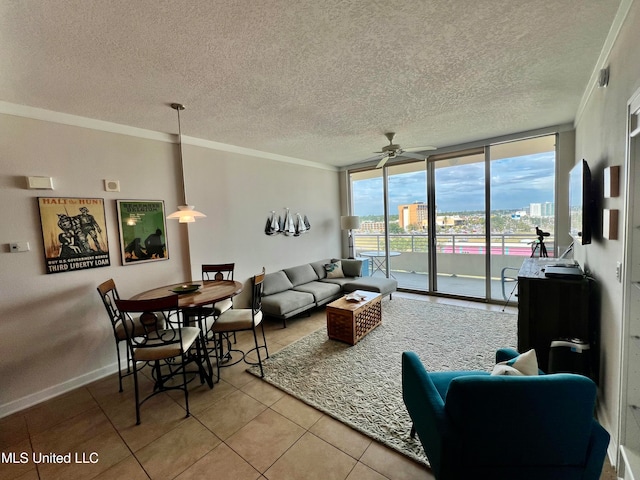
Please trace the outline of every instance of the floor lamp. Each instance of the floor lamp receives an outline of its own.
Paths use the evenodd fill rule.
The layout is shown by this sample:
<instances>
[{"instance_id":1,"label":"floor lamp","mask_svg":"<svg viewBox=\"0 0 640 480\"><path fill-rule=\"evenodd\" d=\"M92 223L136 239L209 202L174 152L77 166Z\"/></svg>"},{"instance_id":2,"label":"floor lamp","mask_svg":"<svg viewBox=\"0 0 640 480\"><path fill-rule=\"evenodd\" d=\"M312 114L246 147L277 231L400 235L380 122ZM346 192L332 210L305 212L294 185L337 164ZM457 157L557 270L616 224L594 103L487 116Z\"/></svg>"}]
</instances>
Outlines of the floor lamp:
<instances>
[{"instance_id":1,"label":"floor lamp","mask_svg":"<svg viewBox=\"0 0 640 480\"><path fill-rule=\"evenodd\" d=\"M359 216L341 216L341 230L348 230L349 240L349 257L347 258L354 259L354 252L353 235L352 230L360 228L360 220Z\"/></svg>"}]
</instances>

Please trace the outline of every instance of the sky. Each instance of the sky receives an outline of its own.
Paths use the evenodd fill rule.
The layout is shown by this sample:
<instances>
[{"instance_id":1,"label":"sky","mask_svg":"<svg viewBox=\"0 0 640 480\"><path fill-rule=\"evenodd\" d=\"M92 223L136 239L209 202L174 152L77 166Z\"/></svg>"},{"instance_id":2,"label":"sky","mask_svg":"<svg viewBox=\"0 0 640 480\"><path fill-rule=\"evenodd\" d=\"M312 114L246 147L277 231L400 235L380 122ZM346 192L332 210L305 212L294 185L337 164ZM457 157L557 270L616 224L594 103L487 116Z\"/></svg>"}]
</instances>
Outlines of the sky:
<instances>
[{"instance_id":1,"label":"sky","mask_svg":"<svg viewBox=\"0 0 640 480\"><path fill-rule=\"evenodd\" d=\"M521 210L529 207L530 203L554 202L555 151L538 154L491 161L491 210ZM459 212L485 210L484 177L484 163L438 168L436 172L436 204L438 212ZM426 172L416 172L399 175L390 175L389 180L389 214L397 214L399 205L417 202L426 202ZM353 189L354 215L383 215L382 177L354 182Z\"/></svg>"}]
</instances>

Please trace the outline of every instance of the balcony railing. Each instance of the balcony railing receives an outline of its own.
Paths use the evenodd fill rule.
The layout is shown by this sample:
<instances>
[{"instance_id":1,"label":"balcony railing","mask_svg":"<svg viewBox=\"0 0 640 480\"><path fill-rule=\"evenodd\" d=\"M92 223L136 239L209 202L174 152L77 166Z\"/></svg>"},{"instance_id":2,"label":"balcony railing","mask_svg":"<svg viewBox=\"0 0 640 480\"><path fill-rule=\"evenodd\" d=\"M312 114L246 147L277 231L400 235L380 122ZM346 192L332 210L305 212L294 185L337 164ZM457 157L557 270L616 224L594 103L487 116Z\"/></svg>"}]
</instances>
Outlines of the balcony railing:
<instances>
[{"instance_id":1,"label":"balcony railing","mask_svg":"<svg viewBox=\"0 0 640 480\"><path fill-rule=\"evenodd\" d=\"M458 281L467 278L481 287L475 287L475 297L479 288L483 288L486 268L486 253L490 254L491 280L498 283L492 289L490 296L494 298L502 298L500 282L504 268L510 268L512 274L519 269L524 257L530 257L535 248L535 256L539 256L538 240L536 234L492 234L488 253L485 241L485 234L469 233L444 233L436 235L436 258L439 283L446 281L447 277L455 277ZM399 286L414 289L416 285L422 285L419 289L427 290L428 258L429 246L427 234L414 233L410 234L389 234L389 251L401 253L390 258L390 271L398 278ZM384 252L386 249L384 233L362 233L354 232L354 243L356 256L363 252L372 251ZM548 253L553 256L554 237L545 237Z\"/></svg>"},{"instance_id":2,"label":"balcony railing","mask_svg":"<svg viewBox=\"0 0 640 480\"><path fill-rule=\"evenodd\" d=\"M438 253L469 254L486 254L485 241L485 234L454 233L456 234L436 234L436 248ZM537 236L529 234L491 234L490 250L492 255L507 255L530 256L537 243ZM414 234L389 234L390 251L418 253L428 253L428 238L427 234L412 233ZM381 233L376 234L364 233L354 233L354 244L356 249L360 251L374 250L379 251L385 251L385 235ZM553 245L554 237L550 236L545 238L546 245Z\"/></svg>"}]
</instances>

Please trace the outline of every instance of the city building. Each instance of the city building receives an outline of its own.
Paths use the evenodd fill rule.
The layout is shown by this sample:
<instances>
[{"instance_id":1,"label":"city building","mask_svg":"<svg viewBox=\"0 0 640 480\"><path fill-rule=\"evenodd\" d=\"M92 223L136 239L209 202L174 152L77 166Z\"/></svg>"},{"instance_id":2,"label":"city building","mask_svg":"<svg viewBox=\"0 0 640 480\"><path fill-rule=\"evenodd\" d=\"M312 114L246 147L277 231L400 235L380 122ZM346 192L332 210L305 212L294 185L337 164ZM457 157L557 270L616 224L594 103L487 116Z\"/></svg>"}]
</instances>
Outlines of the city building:
<instances>
[{"instance_id":1,"label":"city building","mask_svg":"<svg viewBox=\"0 0 640 480\"><path fill-rule=\"evenodd\" d=\"M428 205L424 202L416 202L406 205L398 205L399 225L401 228L406 229L411 225L421 227L428 225Z\"/></svg>"}]
</instances>

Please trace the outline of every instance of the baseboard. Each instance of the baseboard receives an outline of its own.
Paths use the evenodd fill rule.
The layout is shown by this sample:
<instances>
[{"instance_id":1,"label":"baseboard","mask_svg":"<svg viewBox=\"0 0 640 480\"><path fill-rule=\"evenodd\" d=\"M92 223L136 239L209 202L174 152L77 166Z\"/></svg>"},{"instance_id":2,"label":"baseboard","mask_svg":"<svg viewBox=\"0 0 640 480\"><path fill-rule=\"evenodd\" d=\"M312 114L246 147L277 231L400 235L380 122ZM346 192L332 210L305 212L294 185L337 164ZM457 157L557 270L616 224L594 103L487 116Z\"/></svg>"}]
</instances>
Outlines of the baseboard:
<instances>
[{"instance_id":1,"label":"baseboard","mask_svg":"<svg viewBox=\"0 0 640 480\"><path fill-rule=\"evenodd\" d=\"M74 378L60 384L55 385L0 406L0 419L25 409L56 397L110 375L118 371L118 367L117 362L102 368Z\"/></svg>"},{"instance_id":2,"label":"baseboard","mask_svg":"<svg viewBox=\"0 0 640 480\"><path fill-rule=\"evenodd\" d=\"M616 472L616 478L620 478L619 475L619 466L617 465L618 461L618 450L617 443L613 441L613 437L612 436L610 442L607 448L607 457L609 462Z\"/></svg>"},{"instance_id":3,"label":"baseboard","mask_svg":"<svg viewBox=\"0 0 640 480\"><path fill-rule=\"evenodd\" d=\"M613 430L608 421L608 417L604 411L599 398L596 403L596 418L602 426L610 435L610 440L607 449L607 457L611 465L616 471L616 475L619 475L618 456L618 444L617 439L612 432Z\"/></svg>"},{"instance_id":4,"label":"baseboard","mask_svg":"<svg viewBox=\"0 0 640 480\"><path fill-rule=\"evenodd\" d=\"M640 480L640 456L638 453L628 449L623 446L621 449L621 456L624 463L624 480Z\"/></svg>"},{"instance_id":5,"label":"baseboard","mask_svg":"<svg viewBox=\"0 0 640 480\"><path fill-rule=\"evenodd\" d=\"M608 447L607 448L607 456L611 465L617 470L618 456L618 447L617 440L611 435Z\"/></svg>"}]
</instances>

